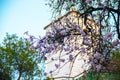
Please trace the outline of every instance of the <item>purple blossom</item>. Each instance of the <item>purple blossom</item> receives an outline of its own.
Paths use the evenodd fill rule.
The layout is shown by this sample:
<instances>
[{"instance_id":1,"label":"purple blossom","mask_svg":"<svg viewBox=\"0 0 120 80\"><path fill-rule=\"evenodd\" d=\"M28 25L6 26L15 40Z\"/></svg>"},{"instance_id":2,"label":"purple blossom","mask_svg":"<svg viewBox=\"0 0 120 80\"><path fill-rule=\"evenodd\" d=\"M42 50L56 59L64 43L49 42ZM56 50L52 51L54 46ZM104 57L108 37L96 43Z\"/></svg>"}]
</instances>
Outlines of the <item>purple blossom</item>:
<instances>
[{"instance_id":1,"label":"purple blossom","mask_svg":"<svg viewBox=\"0 0 120 80\"><path fill-rule=\"evenodd\" d=\"M71 34L69 37L68 41L72 40L74 37L75 36Z\"/></svg>"},{"instance_id":2,"label":"purple blossom","mask_svg":"<svg viewBox=\"0 0 120 80\"><path fill-rule=\"evenodd\" d=\"M47 73L45 71L43 75L46 76L47 76Z\"/></svg>"},{"instance_id":3,"label":"purple blossom","mask_svg":"<svg viewBox=\"0 0 120 80\"><path fill-rule=\"evenodd\" d=\"M75 45L74 48L75 50L79 50L79 46L77 45Z\"/></svg>"},{"instance_id":4,"label":"purple blossom","mask_svg":"<svg viewBox=\"0 0 120 80\"><path fill-rule=\"evenodd\" d=\"M54 61L54 58L51 58L52 61Z\"/></svg>"},{"instance_id":5,"label":"purple blossom","mask_svg":"<svg viewBox=\"0 0 120 80\"><path fill-rule=\"evenodd\" d=\"M50 32L46 32L46 35L47 37L52 35L52 33Z\"/></svg>"},{"instance_id":6,"label":"purple blossom","mask_svg":"<svg viewBox=\"0 0 120 80\"><path fill-rule=\"evenodd\" d=\"M111 39L112 39L113 34L111 32L107 32L103 38L104 41Z\"/></svg>"},{"instance_id":7,"label":"purple blossom","mask_svg":"<svg viewBox=\"0 0 120 80\"><path fill-rule=\"evenodd\" d=\"M89 45L91 45L91 41L87 39L84 39L83 42L83 44L91 46Z\"/></svg>"},{"instance_id":8,"label":"purple blossom","mask_svg":"<svg viewBox=\"0 0 120 80\"><path fill-rule=\"evenodd\" d=\"M70 49L71 47L67 45L68 46L64 46L64 51L70 51Z\"/></svg>"},{"instance_id":9,"label":"purple blossom","mask_svg":"<svg viewBox=\"0 0 120 80\"><path fill-rule=\"evenodd\" d=\"M84 31L82 29L81 32L80 32L82 36L85 36L86 35Z\"/></svg>"},{"instance_id":10,"label":"purple blossom","mask_svg":"<svg viewBox=\"0 0 120 80\"><path fill-rule=\"evenodd\" d=\"M50 44L49 46L51 51L54 50L55 50L55 45L54 44Z\"/></svg>"},{"instance_id":11,"label":"purple blossom","mask_svg":"<svg viewBox=\"0 0 120 80\"><path fill-rule=\"evenodd\" d=\"M111 32L107 32L106 35L106 37L111 38L112 37L112 33Z\"/></svg>"},{"instance_id":12,"label":"purple blossom","mask_svg":"<svg viewBox=\"0 0 120 80\"><path fill-rule=\"evenodd\" d=\"M120 47L119 46L115 46L114 49L116 50L120 50Z\"/></svg>"},{"instance_id":13,"label":"purple blossom","mask_svg":"<svg viewBox=\"0 0 120 80\"><path fill-rule=\"evenodd\" d=\"M61 62L65 62L65 59L60 59Z\"/></svg>"},{"instance_id":14,"label":"purple blossom","mask_svg":"<svg viewBox=\"0 0 120 80\"><path fill-rule=\"evenodd\" d=\"M94 63L98 63L98 59L94 58L93 61Z\"/></svg>"},{"instance_id":15,"label":"purple blossom","mask_svg":"<svg viewBox=\"0 0 120 80\"><path fill-rule=\"evenodd\" d=\"M34 41L32 40L36 38L35 37L31 35L30 36L31 41Z\"/></svg>"},{"instance_id":16,"label":"purple blossom","mask_svg":"<svg viewBox=\"0 0 120 80\"><path fill-rule=\"evenodd\" d=\"M70 9L71 8L67 6L66 9L66 11L69 11Z\"/></svg>"},{"instance_id":17,"label":"purple blossom","mask_svg":"<svg viewBox=\"0 0 120 80\"><path fill-rule=\"evenodd\" d=\"M59 68L60 65L59 64L55 64L55 67L58 68Z\"/></svg>"},{"instance_id":18,"label":"purple blossom","mask_svg":"<svg viewBox=\"0 0 120 80\"><path fill-rule=\"evenodd\" d=\"M48 49L46 48L47 49L43 48L41 52L44 54L48 53Z\"/></svg>"},{"instance_id":19,"label":"purple blossom","mask_svg":"<svg viewBox=\"0 0 120 80\"><path fill-rule=\"evenodd\" d=\"M73 55L70 54L69 57L69 61L72 61L74 59Z\"/></svg>"},{"instance_id":20,"label":"purple blossom","mask_svg":"<svg viewBox=\"0 0 120 80\"><path fill-rule=\"evenodd\" d=\"M52 71L48 72L51 74L54 72Z\"/></svg>"},{"instance_id":21,"label":"purple blossom","mask_svg":"<svg viewBox=\"0 0 120 80\"><path fill-rule=\"evenodd\" d=\"M86 3L90 3L92 1L90 0L85 0Z\"/></svg>"},{"instance_id":22,"label":"purple blossom","mask_svg":"<svg viewBox=\"0 0 120 80\"><path fill-rule=\"evenodd\" d=\"M101 6L105 6L100 2L98 2L98 6L103 7Z\"/></svg>"},{"instance_id":23,"label":"purple blossom","mask_svg":"<svg viewBox=\"0 0 120 80\"><path fill-rule=\"evenodd\" d=\"M113 46L117 46L120 42L120 40L118 39L117 39L113 41L112 44Z\"/></svg>"},{"instance_id":24,"label":"purple blossom","mask_svg":"<svg viewBox=\"0 0 120 80\"><path fill-rule=\"evenodd\" d=\"M108 38L105 36L101 39L103 39L103 41L107 41Z\"/></svg>"},{"instance_id":25,"label":"purple blossom","mask_svg":"<svg viewBox=\"0 0 120 80\"><path fill-rule=\"evenodd\" d=\"M44 55L43 60L47 60L47 57L45 56Z\"/></svg>"},{"instance_id":26,"label":"purple blossom","mask_svg":"<svg viewBox=\"0 0 120 80\"><path fill-rule=\"evenodd\" d=\"M80 26L75 24L74 26L75 26L77 31L81 32L82 30Z\"/></svg>"},{"instance_id":27,"label":"purple blossom","mask_svg":"<svg viewBox=\"0 0 120 80\"><path fill-rule=\"evenodd\" d=\"M94 55L94 56L96 59L100 59L101 58L101 54L98 52L97 51Z\"/></svg>"},{"instance_id":28,"label":"purple blossom","mask_svg":"<svg viewBox=\"0 0 120 80\"><path fill-rule=\"evenodd\" d=\"M61 36L62 35L67 35L69 31L69 29L65 29L67 28L63 29L60 31Z\"/></svg>"},{"instance_id":29,"label":"purple blossom","mask_svg":"<svg viewBox=\"0 0 120 80\"><path fill-rule=\"evenodd\" d=\"M100 64L96 66L96 70L97 72L101 70L102 64L101 66Z\"/></svg>"},{"instance_id":30,"label":"purple blossom","mask_svg":"<svg viewBox=\"0 0 120 80\"><path fill-rule=\"evenodd\" d=\"M80 48L82 54L83 53L87 53L86 49L84 48Z\"/></svg>"},{"instance_id":31,"label":"purple blossom","mask_svg":"<svg viewBox=\"0 0 120 80\"><path fill-rule=\"evenodd\" d=\"M53 30L51 30L55 33L58 31L60 31L62 26L61 27L60 23L56 24L53 25Z\"/></svg>"}]
</instances>

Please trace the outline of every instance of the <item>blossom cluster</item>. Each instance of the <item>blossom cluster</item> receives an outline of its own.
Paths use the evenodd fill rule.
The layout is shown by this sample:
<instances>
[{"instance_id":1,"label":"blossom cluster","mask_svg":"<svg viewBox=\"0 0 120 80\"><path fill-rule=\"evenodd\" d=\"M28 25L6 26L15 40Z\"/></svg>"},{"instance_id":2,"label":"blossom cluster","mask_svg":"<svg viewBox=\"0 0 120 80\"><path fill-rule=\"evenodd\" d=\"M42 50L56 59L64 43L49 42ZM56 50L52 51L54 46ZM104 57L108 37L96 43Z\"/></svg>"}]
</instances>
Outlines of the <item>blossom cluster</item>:
<instances>
[{"instance_id":1,"label":"blossom cluster","mask_svg":"<svg viewBox=\"0 0 120 80\"><path fill-rule=\"evenodd\" d=\"M79 25L74 24L67 26L60 26L62 24L57 25L52 25L54 26L50 29L52 30L47 31L45 36L42 39L41 37L37 38L31 35L26 32L25 34L27 37L25 39L31 42L31 47L40 51L41 53L41 57L39 59L40 61L43 60L47 61L49 57L51 61L59 60L58 62L54 64L54 65L56 69L54 70L52 70L48 73L45 72L44 75L50 74L54 73L58 68L59 70L62 66L64 67L61 63L65 65L67 61L68 62L72 62L70 63L74 64L74 60L76 60L76 57L81 54L83 55L87 55L89 56L89 60L86 63L91 65L91 69L93 67L95 71L100 71L104 64L108 64L107 60L110 59L110 55L109 51L112 51L110 50L115 49L120 50L120 41L119 39L115 39L112 37L114 37L112 33L108 32L104 35L103 35L102 39L98 40L99 36L98 37L98 38L92 40L91 37L94 37L94 35L92 36L90 32L86 33ZM65 52L61 54L59 53L58 59L54 57L50 57L51 55L55 55L57 52L61 52L61 51ZM62 57L63 55L68 56L66 57ZM84 61L86 61L85 57L84 59L83 57ZM96 40L99 42L94 42ZM99 43L100 41L100 45ZM104 50L101 50L102 49ZM74 54L75 53L77 54Z\"/></svg>"},{"instance_id":2,"label":"blossom cluster","mask_svg":"<svg viewBox=\"0 0 120 80\"><path fill-rule=\"evenodd\" d=\"M92 60L93 65L95 65L95 67L94 67L96 71L100 71L101 69L105 70L105 69L109 63L110 61L111 58L112 60L112 52L113 50L117 50L120 51L120 39L116 38L113 34L113 32L105 32L105 33L100 41L101 44L99 45L101 46L98 50L102 49L101 50L101 51L94 53L94 57L93 55L92 58L93 62Z\"/></svg>"}]
</instances>

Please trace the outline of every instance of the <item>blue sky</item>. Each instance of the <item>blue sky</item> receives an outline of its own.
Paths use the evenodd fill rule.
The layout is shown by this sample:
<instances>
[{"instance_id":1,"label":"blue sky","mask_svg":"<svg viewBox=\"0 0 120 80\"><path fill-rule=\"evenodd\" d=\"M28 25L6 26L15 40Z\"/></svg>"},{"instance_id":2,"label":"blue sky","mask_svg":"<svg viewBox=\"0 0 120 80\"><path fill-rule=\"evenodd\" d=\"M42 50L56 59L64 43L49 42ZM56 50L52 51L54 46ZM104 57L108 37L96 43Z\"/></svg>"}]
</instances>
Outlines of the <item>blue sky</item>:
<instances>
[{"instance_id":1,"label":"blue sky","mask_svg":"<svg viewBox=\"0 0 120 80\"><path fill-rule=\"evenodd\" d=\"M22 36L25 31L29 31L29 33L30 33L37 36L39 35L43 36L45 34L45 30L43 30L44 27L51 22L52 18L51 20L52 13L49 7L45 5L45 4L47 0L0 0L0 43L3 39L3 37L5 37L6 32L11 33L9 34L13 34L15 33L20 36Z\"/></svg>"}]
</instances>

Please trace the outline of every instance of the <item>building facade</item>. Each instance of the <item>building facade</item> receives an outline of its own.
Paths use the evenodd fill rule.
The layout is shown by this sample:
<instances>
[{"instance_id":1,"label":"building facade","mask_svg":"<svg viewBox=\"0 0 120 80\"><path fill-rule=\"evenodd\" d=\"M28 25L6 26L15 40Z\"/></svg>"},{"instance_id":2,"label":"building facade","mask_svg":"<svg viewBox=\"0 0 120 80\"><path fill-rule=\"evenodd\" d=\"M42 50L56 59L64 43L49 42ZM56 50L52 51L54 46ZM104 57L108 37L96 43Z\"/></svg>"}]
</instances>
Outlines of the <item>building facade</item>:
<instances>
[{"instance_id":1,"label":"building facade","mask_svg":"<svg viewBox=\"0 0 120 80\"><path fill-rule=\"evenodd\" d=\"M52 77L56 80L62 80L67 79L72 80L77 78L81 76L85 73L87 73L91 66L90 61L90 55L91 57L94 51L93 47L94 46L94 48L97 47L98 42L99 30L100 27L99 24L92 20L88 18L87 17L86 24L84 24L85 22L83 21L85 21L81 14L73 9L73 10L69 12L63 16L54 21L45 27L46 32L50 32L56 34L56 36L58 36L57 41L59 40L60 44L58 46L57 45L55 50L45 56L48 58L45 62L46 66L45 72L46 72L48 77ZM68 30L68 32L66 31L65 33L65 30ZM55 43L55 41L54 40L54 43L57 44L59 43ZM63 36L59 36L62 35L65 35ZM57 35L59 33L60 35ZM93 43L94 40L94 44ZM52 48L52 45L51 46Z\"/></svg>"}]
</instances>

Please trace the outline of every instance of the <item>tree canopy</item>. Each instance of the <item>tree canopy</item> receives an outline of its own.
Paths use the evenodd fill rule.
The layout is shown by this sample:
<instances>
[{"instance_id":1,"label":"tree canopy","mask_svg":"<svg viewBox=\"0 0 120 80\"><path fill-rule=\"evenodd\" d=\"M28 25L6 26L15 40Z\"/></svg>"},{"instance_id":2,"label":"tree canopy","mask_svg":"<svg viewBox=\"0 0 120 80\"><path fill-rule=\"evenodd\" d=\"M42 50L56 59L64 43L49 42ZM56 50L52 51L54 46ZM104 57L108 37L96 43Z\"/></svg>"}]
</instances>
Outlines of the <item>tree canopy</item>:
<instances>
[{"instance_id":1,"label":"tree canopy","mask_svg":"<svg viewBox=\"0 0 120 80\"><path fill-rule=\"evenodd\" d=\"M51 8L52 9L54 14L57 15L57 13L60 13L65 10L66 11L71 11L69 10L73 7L77 9L76 10L80 12L82 17L86 18L85 19L84 22L86 25L86 21L87 17L89 17L105 27L112 28L112 30L116 32L118 34L116 34L120 40L120 24L119 24L120 22L119 17L120 19L119 15L120 17L120 0L48 0L48 4Z\"/></svg>"},{"instance_id":2,"label":"tree canopy","mask_svg":"<svg viewBox=\"0 0 120 80\"><path fill-rule=\"evenodd\" d=\"M0 46L0 80L15 80L13 79L19 80L23 79L32 80L36 78L40 79L38 78L40 78L40 74L41 72L39 68L36 60L35 55L37 52L36 50L32 49L30 43L24 39L23 38L19 38L18 36L14 34L12 35L6 34L6 38L5 36L4 40Z\"/></svg>"}]
</instances>

